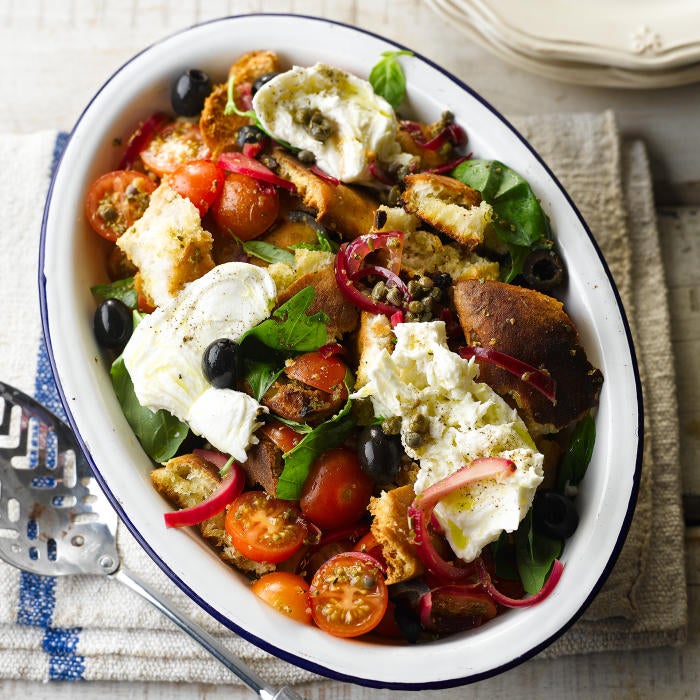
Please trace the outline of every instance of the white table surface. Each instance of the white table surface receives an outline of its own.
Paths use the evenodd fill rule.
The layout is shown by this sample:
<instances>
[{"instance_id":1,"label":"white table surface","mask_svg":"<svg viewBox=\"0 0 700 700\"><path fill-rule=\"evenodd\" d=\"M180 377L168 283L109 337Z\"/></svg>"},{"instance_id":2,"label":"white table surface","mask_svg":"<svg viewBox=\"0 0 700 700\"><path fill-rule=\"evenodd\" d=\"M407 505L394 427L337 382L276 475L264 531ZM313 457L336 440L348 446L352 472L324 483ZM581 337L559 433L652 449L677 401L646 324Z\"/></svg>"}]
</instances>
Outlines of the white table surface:
<instances>
[{"instance_id":1,"label":"white table surface","mask_svg":"<svg viewBox=\"0 0 700 700\"><path fill-rule=\"evenodd\" d=\"M662 248L670 292L673 345L678 376L684 494L691 514L700 495L700 271L700 128L700 84L650 91L616 90L568 85L532 75L496 59L433 14L421 0L0 0L0 132L30 132L42 129L70 129L95 89L134 53L155 40L194 23L218 16L251 12L287 12L325 16L377 32L419 51L465 80L501 112L511 114L614 110L623 135L643 138L649 150L657 199ZM700 528L689 526L686 533L690 618L689 641L683 648L586 655L547 661L535 659L500 676L464 688L423 693L421 697L508 700L515 698L675 699L700 697ZM71 684L43 684L0 679L0 698L141 698L150 700L192 698L213 700L250 697L243 689L187 684L115 682ZM303 688L309 697L330 700L397 697L400 693L370 690L348 685L326 683Z\"/></svg>"}]
</instances>

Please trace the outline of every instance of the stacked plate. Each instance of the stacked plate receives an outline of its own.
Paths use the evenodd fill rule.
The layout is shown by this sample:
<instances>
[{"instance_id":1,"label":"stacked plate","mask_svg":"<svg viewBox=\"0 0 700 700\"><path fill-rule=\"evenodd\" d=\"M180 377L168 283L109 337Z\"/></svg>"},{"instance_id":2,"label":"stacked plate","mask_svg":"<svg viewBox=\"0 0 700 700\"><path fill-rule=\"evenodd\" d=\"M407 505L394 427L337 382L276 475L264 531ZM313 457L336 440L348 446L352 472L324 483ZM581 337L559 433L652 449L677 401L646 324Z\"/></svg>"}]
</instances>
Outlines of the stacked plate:
<instances>
[{"instance_id":1,"label":"stacked plate","mask_svg":"<svg viewBox=\"0 0 700 700\"><path fill-rule=\"evenodd\" d=\"M628 88L654 88L685 84L700 80L700 1L692 0L589 0L584 3L552 0L427 0L427 4L440 15L492 53L521 68L555 80L588 85Z\"/></svg>"}]
</instances>

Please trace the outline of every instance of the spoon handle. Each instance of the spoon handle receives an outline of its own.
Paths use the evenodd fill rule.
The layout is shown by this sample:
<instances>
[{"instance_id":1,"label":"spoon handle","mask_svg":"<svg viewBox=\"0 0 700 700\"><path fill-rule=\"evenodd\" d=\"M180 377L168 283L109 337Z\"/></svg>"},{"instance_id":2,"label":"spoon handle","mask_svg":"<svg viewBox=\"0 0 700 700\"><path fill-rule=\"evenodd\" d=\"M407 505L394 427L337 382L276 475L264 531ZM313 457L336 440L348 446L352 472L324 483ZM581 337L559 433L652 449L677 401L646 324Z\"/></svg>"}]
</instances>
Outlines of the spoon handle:
<instances>
[{"instance_id":1,"label":"spoon handle","mask_svg":"<svg viewBox=\"0 0 700 700\"><path fill-rule=\"evenodd\" d=\"M145 583L136 578L133 574L121 568L110 575L140 595L169 618L174 623L230 670L249 688L257 694L263 700L303 700L305 699L288 686L277 689L270 687L266 682L244 663L236 657L208 632L198 624L190 619L170 602L165 601Z\"/></svg>"}]
</instances>

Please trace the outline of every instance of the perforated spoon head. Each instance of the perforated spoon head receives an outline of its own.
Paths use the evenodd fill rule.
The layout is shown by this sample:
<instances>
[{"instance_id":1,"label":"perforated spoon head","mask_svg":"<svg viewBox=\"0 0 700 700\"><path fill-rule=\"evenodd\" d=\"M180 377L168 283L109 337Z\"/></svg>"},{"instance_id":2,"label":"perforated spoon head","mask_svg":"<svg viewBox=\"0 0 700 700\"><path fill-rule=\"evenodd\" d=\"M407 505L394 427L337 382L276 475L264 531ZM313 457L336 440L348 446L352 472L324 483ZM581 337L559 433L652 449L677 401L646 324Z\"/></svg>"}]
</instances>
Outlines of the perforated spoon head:
<instances>
[{"instance_id":1,"label":"perforated spoon head","mask_svg":"<svg viewBox=\"0 0 700 700\"><path fill-rule=\"evenodd\" d=\"M69 427L31 397L15 388L0 382L0 557L8 563L29 572L44 575L93 574L110 574L118 568L119 562L115 536L117 516L100 488Z\"/></svg>"}]
</instances>

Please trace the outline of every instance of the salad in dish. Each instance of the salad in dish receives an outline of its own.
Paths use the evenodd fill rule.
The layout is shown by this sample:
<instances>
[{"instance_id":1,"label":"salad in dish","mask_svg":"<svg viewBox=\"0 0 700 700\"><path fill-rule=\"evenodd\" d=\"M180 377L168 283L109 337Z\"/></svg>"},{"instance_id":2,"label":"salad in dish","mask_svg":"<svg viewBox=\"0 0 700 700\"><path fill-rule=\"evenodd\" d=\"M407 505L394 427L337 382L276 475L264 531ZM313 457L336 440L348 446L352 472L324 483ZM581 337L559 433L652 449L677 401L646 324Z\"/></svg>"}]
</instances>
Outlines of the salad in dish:
<instances>
[{"instance_id":1,"label":"salad in dish","mask_svg":"<svg viewBox=\"0 0 700 700\"><path fill-rule=\"evenodd\" d=\"M92 229L110 243L106 261L108 281L96 287L95 336L110 358L113 387L133 431L154 463L152 483L170 505L164 515L164 527L197 526L221 558L249 577L252 592L284 614L343 638L371 634L417 642L479 626L510 607L535 605L553 591L562 572L561 554L578 521L575 496L592 451L602 374L589 363L575 326L555 296L567 280L549 221L530 185L504 161L486 160L468 151L468 128L446 111L427 123L402 115L406 85L401 62L411 60L409 52L386 52L366 80L329 65L284 66L275 51L259 50L234 60L226 80L216 84L200 69L186 70L171 86L172 113L155 112L119 148L117 168L97 178L86 193L85 212Z\"/></svg>"}]
</instances>

